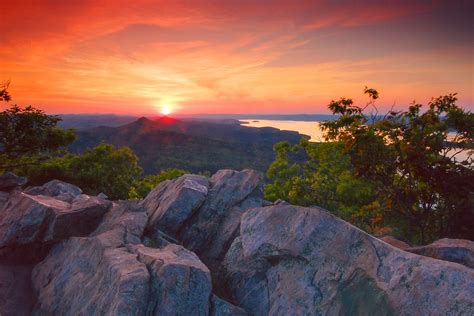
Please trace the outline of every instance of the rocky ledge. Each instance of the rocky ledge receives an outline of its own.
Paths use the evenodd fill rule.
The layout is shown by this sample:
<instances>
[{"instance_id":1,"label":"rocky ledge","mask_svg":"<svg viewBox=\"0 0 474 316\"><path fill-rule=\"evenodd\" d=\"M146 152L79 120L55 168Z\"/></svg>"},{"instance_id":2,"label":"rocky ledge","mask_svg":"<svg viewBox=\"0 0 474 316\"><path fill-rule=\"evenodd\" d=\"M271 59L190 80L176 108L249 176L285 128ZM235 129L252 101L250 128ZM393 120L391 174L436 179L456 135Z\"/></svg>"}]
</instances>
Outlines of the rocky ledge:
<instances>
[{"instance_id":1,"label":"rocky ledge","mask_svg":"<svg viewBox=\"0 0 474 316\"><path fill-rule=\"evenodd\" d=\"M161 183L142 201L109 201L104 197L85 196L79 188L57 180L41 186L19 190L24 181L8 174L4 192L0 192L0 315L314 315L391 315L474 315L474 279L472 241L445 240L423 247L414 247L396 242L393 238L378 239L337 218L321 208L308 208L293 206L282 201L272 204L263 200L262 175L252 170L220 170L210 178L194 175L188 175Z\"/></svg>"}]
</instances>

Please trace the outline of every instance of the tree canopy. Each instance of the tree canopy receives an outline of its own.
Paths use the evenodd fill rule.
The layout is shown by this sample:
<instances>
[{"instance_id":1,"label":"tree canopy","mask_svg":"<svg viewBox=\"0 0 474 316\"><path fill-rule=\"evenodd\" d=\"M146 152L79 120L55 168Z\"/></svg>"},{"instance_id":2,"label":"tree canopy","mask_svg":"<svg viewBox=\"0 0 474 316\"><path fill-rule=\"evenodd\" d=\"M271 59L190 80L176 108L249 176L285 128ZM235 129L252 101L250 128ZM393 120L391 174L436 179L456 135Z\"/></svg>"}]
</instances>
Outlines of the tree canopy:
<instances>
[{"instance_id":1,"label":"tree canopy","mask_svg":"<svg viewBox=\"0 0 474 316\"><path fill-rule=\"evenodd\" d=\"M283 199L293 204L308 206L321 206L338 216L372 233L378 232L380 204L377 200L376 191L371 182L356 177L349 156L345 154L343 144L334 142L322 143L311 143L304 139L298 145L291 145L287 142L282 142L275 145L276 158L266 173L271 182L265 186L265 197L269 200ZM297 154L304 154L305 159L301 160Z\"/></svg>"},{"instance_id":2,"label":"tree canopy","mask_svg":"<svg viewBox=\"0 0 474 316\"><path fill-rule=\"evenodd\" d=\"M267 198L283 198L295 203L306 205L313 203L325 207L365 229L373 231L389 227L397 234L413 241L423 243L440 237L451 237L474 239L474 216L473 212L474 172L472 154L474 139L474 115L456 105L456 95L452 94L431 99L426 110L421 104L414 103L405 111L390 111L385 115L379 115L376 104L379 94L377 90L365 88L364 92L369 95L369 102L362 106L355 106L352 99L342 98L329 104L329 109L338 116L337 120L321 123L328 143L324 144L301 144L292 150L305 150L307 157L303 165L291 164L287 156L291 148L285 143L276 145L277 158L268 171L268 176L272 182L266 189Z\"/></svg>"},{"instance_id":3,"label":"tree canopy","mask_svg":"<svg viewBox=\"0 0 474 316\"><path fill-rule=\"evenodd\" d=\"M329 107L334 114L340 115L338 120L321 124L329 140L342 141L358 176L374 183L378 189L378 193L385 201L387 210L386 219L399 221L406 235L422 242L443 236L450 237L474 237L472 228L474 223L473 208L471 195L474 190L474 174L472 152L474 141L474 114L461 108L456 105L456 93L432 99L424 112L422 104L414 103L405 111L391 111L383 116L365 115L364 110L371 107L376 110L375 100L379 97L376 90L366 88L364 92L369 95L369 102L363 107L354 106L351 99L341 99L330 103Z\"/></svg>"},{"instance_id":4,"label":"tree canopy","mask_svg":"<svg viewBox=\"0 0 474 316\"><path fill-rule=\"evenodd\" d=\"M75 138L75 134L72 129L66 130L58 128L57 125L61 120L59 117L45 114L44 112L31 106L23 108L15 104L0 113L0 172L7 170L17 170L27 165L36 165L62 152ZM0 96L3 101L8 102L11 98L7 91L7 86L0 89Z\"/></svg>"},{"instance_id":5,"label":"tree canopy","mask_svg":"<svg viewBox=\"0 0 474 316\"><path fill-rule=\"evenodd\" d=\"M53 158L45 162L38 167L30 169L28 172L31 184L41 184L52 179L57 179L77 185L87 194L96 195L100 193L105 193L110 199L126 199L132 184L140 175L142 170L138 163L138 159L131 149L125 147L121 148L116 148L112 145L108 144L102 144L92 149L88 149L83 154L66 154L65 156Z\"/></svg>"}]
</instances>

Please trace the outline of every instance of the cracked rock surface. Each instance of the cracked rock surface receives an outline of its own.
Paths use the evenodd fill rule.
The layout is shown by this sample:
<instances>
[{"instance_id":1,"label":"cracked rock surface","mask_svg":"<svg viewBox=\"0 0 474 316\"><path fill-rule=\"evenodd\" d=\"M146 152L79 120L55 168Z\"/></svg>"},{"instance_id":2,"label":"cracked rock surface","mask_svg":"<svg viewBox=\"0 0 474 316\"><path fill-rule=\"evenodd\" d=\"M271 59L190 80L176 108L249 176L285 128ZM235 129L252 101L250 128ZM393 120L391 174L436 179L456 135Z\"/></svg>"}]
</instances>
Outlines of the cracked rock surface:
<instances>
[{"instance_id":1,"label":"cracked rock surface","mask_svg":"<svg viewBox=\"0 0 474 316\"><path fill-rule=\"evenodd\" d=\"M369 235L319 208L307 208L288 205L280 205L249 210L242 217L240 235L234 242L225 260L227 288L232 300L252 314L258 315L315 314L327 315L378 314L403 314L407 315L428 314L453 315L464 314L468 315L474 313L474 270L461 265L420 256L395 248Z\"/></svg>"},{"instance_id":2,"label":"cracked rock surface","mask_svg":"<svg viewBox=\"0 0 474 316\"><path fill-rule=\"evenodd\" d=\"M390 239L385 242L366 233L320 208L297 207L281 201L274 204L263 201L263 175L253 170L220 170L210 178L194 175L187 175L161 183L142 201L109 201L105 198L84 195L79 188L60 181L51 181L43 186L0 193L0 315L341 315L474 315L474 271L471 264L472 242L460 240L441 240L425 247L398 249L387 242L399 245Z\"/></svg>"}]
</instances>

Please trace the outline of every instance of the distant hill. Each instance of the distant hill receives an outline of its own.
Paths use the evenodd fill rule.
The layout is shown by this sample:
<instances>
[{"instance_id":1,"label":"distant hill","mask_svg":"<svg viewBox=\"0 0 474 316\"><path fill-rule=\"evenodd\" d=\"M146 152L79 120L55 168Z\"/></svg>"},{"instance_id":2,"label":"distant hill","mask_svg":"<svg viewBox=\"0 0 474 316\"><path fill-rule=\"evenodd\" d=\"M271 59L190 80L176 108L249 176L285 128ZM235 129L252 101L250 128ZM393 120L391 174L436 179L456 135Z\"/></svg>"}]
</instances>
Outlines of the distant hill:
<instances>
[{"instance_id":1,"label":"distant hill","mask_svg":"<svg viewBox=\"0 0 474 316\"><path fill-rule=\"evenodd\" d=\"M323 114L288 114L286 115L276 114L202 114L201 115L187 116L179 116L178 119L187 122L194 121L233 125L238 125L240 120L244 119L267 120L281 120L304 121L323 121L332 120L337 117L333 115ZM75 128L79 130L90 129L96 127L103 126L116 127L131 123L137 120L140 117L134 116L126 116L110 114L60 114L59 117L63 120L58 124L62 128Z\"/></svg>"},{"instance_id":2,"label":"distant hill","mask_svg":"<svg viewBox=\"0 0 474 316\"><path fill-rule=\"evenodd\" d=\"M62 114L58 116L63 120L57 125L62 128L74 128L79 130L88 129L100 126L108 126L115 127L124 125L132 122L138 119L138 117L132 116L122 116L110 114Z\"/></svg>"},{"instance_id":3,"label":"distant hill","mask_svg":"<svg viewBox=\"0 0 474 316\"><path fill-rule=\"evenodd\" d=\"M93 147L101 143L109 143L119 146L131 147L140 159L140 164L147 174L152 174L166 168L180 168L195 172L209 171L213 172L225 168L239 169L250 168L265 171L274 159L273 144L285 140L296 143L303 137L308 137L295 132L283 131L273 128L256 128L238 125L227 121L222 124L209 121L178 120L169 117L154 119L141 118L131 123L117 127L104 126L78 131L76 142L72 144L70 150L74 152L81 152L87 148Z\"/></svg>"}]
</instances>

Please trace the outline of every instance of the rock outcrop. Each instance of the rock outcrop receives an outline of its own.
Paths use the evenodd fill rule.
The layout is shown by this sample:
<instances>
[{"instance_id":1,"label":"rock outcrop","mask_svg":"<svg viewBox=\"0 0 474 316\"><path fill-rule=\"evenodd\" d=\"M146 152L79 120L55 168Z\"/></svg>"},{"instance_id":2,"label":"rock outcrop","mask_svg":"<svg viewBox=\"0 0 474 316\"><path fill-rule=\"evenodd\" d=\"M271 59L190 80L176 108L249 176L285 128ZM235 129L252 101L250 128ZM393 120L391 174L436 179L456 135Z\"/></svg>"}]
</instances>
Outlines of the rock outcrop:
<instances>
[{"instance_id":1,"label":"rock outcrop","mask_svg":"<svg viewBox=\"0 0 474 316\"><path fill-rule=\"evenodd\" d=\"M457 239L450 239L446 238L438 240L431 244L424 246L407 248L406 250L413 253L434 258L437 259L454 262L461 264L474 269L474 243L473 241Z\"/></svg>"},{"instance_id":2,"label":"rock outcrop","mask_svg":"<svg viewBox=\"0 0 474 316\"><path fill-rule=\"evenodd\" d=\"M92 315L96 314L117 315L207 315L209 308L209 300L211 292L211 282L209 270L196 255L180 246L171 244L161 249L150 248L140 244L140 238L146 226L146 213L139 207L125 203L115 204L111 211L91 237L71 238L53 247L47 258L34 268L32 278L35 291L39 299L35 309L45 314L73 314Z\"/></svg>"},{"instance_id":3,"label":"rock outcrop","mask_svg":"<svg viewBox=\"0 0 474 316\"><path fill-rule=\"evenodd\" d=\"M468 315L474 313L474 270L460 265L411 254L386 244L319 208L307 208L283 205L252 209L246 212L242 218L239 238L235 240L225 259L225 277L228 293L235 302L252 314L259 315L315 314L328 315L415 314Z\"/></svg>"},{"instance_id":4,"label":"rock outcrop","mask_svg":"<svg viewBox=\"0 0 474 316\"><path fill-rule=\"evenodd\" d=\"M211 292L211 281L210 272L207 267L203 264L195 254L181 246L170 244L160 249L156 249L143 246L143 245L132 247L132 251L138 255L138 260L147 266L150 276L151 281L149 297L149 310L154 315L206 315L209 311L209 303Z\"/></svg>"},{"instance_id":5,"label":"rock outcrop","mask_svg":"<svg viewBox=\"0 0 474 316\"><path fill-rule=\"evenodd\" d=\"M32 195L40 195L52 197L63 201L70 202L76 197L82 194L82 190L78 187L68 183L58 180L53 180L48 182L42 186L29 187L23 192Z\"/></svg>"},{"instance_id":6,"label":"rock outcrop","mask_svg":"<svg viewBox=\"0 0 474 316\"><path fill-rule=\"evenodd\" d=\"M0 263L0 314L7 316L15 315L22 316L30 315L35 303L35 296L31 284L31 275L32 265L16 264L10 264Z\"/></svg>"},{"instance_id":7,"label":"rock outcrop","mask_svg":"<svg viewBox=\"0 0 474 316\"><path fill-rule=\"evenodd\" d=\"M152 235L155 231L160 230L171 236L176 237L178 231L182 226L194 213L199 208L206 198L208 192L209 182L206 177L194 175L185 175L173 181L169 180L163 182L150 192L142 203L146 210L149 217L147 229Z\"/></svg>"},{"instance_id":8,"label":"rock outcrop","mask_svg":"<svg viewBox=\"0 0 474 316\"><path fill-rule=\"evenodd\" d=\"M152 239L161 238L164 233L176 239L186 247L199 255L203 262L212 269L217 269L232 241L238 235L241 216L245 210L263 205L263 198L262 175L254 170L244 170L239 172L232 170L220 170L209 179L201 176L191 175L185 175L173 181L168 180L162 183L149 194L142 203L146 209L149 216L146 235Z\"/></svg>"},{"instance_id":9,"label":"rock outcrop","mask_svg":"<svg viewBox=\"0 0 474 316\"><path fill-rule=\"evenodd\" d=\"M207 197L203 204L193 217L190 218L180 230L179 237L185 247L197 253L203 261L207 265L213 270L218 268L233 240L238 236L241 216L247 210L254 207L260 207L263 203L263 177L260 173L253 170L244 170L239 172L231 170L220 170L210 178L210 188Z\"/></svg>"},{"instance_id":10,"label":"rock outcrop","mask_svg":"<svg viewBox=\"0 0 474 316\"><path fill-rule=\"evenodd\" d=\"M77 195L70 203L50 196L38 195L30 195L20 191L12 193L0 212L0 256L10 255L15 256L23 255L36 256L38 251L42 251L43 247L51 243L73 236L84 236L89 234L95 229L110 206L112 202L85 195Z\"/></svg>"},{"instance_id":11,"label":"rock outcrop","mask_svg":"<svg viewBox=\"0 0 474 316\"><path fill-rule=\"evenodd\" d=\"M60 181L53 181L44 185L0 194L0 314L41 315L355 315L412 315L423 314L474 315L474 270L472 266L472 241L442 240L424 247L413 248L390 239L377 239L317 207L308 208L292 206L283 200L273 204L263 200L262 174L251 170L220 170L209 179L203 176L189 175L163 182L142 201L109 201L105 198L84 195L79 188Z\"/></svg>"},{"instance_id":12,"label":"rock outcrop","mask_svg":"<svg viewBox=\"0 0 474 316\"><path fill-rule=\"evenodd\" d=\"M0 191L7 192L9 192L22 186L26 184L28 180L24 177L19 177L9 172L6 173L0 176Z\"/></svg>"}]
</instances>

